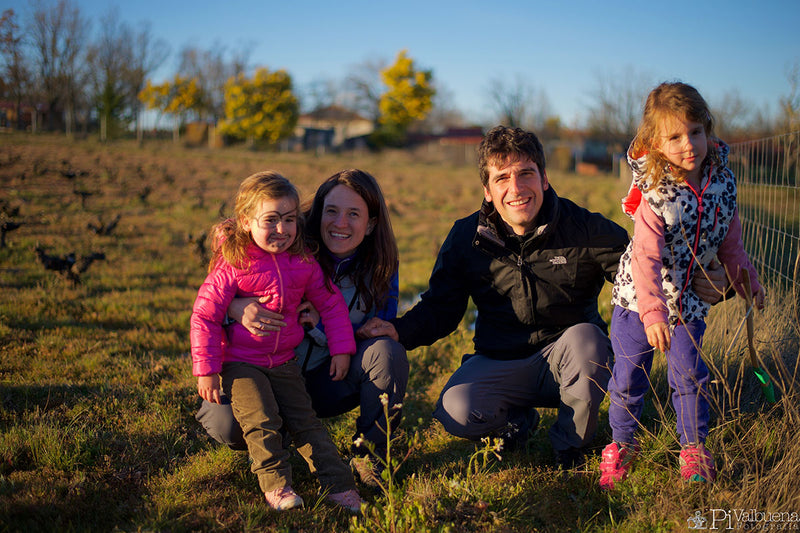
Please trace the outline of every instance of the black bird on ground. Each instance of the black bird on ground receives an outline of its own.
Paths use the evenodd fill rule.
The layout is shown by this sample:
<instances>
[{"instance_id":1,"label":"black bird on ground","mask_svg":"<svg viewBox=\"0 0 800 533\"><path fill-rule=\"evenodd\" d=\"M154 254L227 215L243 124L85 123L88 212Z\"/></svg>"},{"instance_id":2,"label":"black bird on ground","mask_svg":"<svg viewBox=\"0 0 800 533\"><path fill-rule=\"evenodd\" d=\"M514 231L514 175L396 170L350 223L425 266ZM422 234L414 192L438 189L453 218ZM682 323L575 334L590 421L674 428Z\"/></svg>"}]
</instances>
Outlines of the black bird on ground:
<instances>
[{"instance_id":1,"label":"black bird on ground","mask_svg":"<svg viewBox=\"0 0 800 533\"><path fill-rule=\"evenodd\" d=\"M6 234L19 228L22 224L7 220L0 223L0 248L6 248Z\"/></svg>"},{"instance_id":2,"label":"black bird on ground","mask_svg":"<svg viewBox=\"0 0 800 533\"><path fill-rule=\"evenodd\" d=\"M76 258L74 253L70 253L66 255L62 256L48 255L42 247L37 247L35 250L39 262L43 265L46 270L52 270L61 273L68 271L76 262Z\"/></svg>"},{"instance_id":3,"label":"black bird on ground","mask_svg":"<svg viewBox=\"0 0 800 533\"><path fill-rule=\"evenodd\" d=\"M80 275L84 273L94 261L105 259L105 254L101 252L95 252L77 259L75 253L71 252L63 256L48 255L42 247L36 247L35 252L39 261L46 270L51 270L59 273L75 284L80 284Z\"/></svg>"},{"instance_id":4,"label":"black bird on ground","mask_svg":"<svg viewBox=\"0 0 800 533\"><path fill-rule=\"evenodd\" d=\"M98 235L107 236L111 234L116 227L121 218L121 214L117 214L112 220L105 224L99 218L97 224L90 222L87 224L87 228L93 232Z\"/></svg>"}]
</instances>

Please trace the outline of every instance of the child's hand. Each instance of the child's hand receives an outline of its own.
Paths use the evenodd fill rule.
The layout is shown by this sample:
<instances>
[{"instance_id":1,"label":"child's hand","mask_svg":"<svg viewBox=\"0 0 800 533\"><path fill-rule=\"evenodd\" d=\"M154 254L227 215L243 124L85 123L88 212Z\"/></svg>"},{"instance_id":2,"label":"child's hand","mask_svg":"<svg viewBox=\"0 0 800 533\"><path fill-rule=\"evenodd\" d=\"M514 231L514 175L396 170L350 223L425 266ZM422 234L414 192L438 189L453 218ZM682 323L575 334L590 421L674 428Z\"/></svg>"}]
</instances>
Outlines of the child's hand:
<instances>
[{"instance_id":1,"label":"child's hand","mask_svg":"<svg viewBox=\"0 0 800 533\"><path fill-rule=\"evenodd\" d=\"M648 342L650 345L664 353L670 348L670 334L668 325L664 322L657 322L646 328L646 334Z\"/></svg>"},{"instance_id":2,"label":"child's hand","mask_svg":"<svg viewBox=\"0 0 800 533\"><path fill-rule=\"evenodd\" d=\"M198 393L203 399L212 403L221 403L220 394L220 380L219 373L207 376L198 376Z\"/></svg>"},{"instance_id":3,"label":"child's hand","mask_svg":"<svg viewBox=\"0 0 800 533\"><path fill-rule=\"evenodd\" d=\"M759 310L763 310L765 306L765 292L763 286L753 295L753 305Z\"/></svg>"},{"instance_id":4,"label":"child's hand","mask_svg":"<svg viewBox=\"0 0 800 533\"><path fill-rule=\"evenodd\" d=\"M330 373L333 381L341 381L348 373L351 356L348 354L339 354L337 355L332 355L332 359L330 369Z\"/></svg>"}]
</instances>

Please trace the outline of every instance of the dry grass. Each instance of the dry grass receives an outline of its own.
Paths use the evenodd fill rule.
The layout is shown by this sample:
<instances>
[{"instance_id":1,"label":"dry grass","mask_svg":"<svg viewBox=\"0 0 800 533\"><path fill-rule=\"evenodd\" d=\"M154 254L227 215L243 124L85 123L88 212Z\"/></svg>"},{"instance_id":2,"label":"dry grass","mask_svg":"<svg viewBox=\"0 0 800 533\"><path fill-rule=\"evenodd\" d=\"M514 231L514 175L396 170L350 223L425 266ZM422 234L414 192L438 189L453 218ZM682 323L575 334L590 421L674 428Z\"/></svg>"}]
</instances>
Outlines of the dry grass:
<instances>
[{"instance_id":1,"label":"dry grass","mask_svg":"<svg viewBox=\"0 0 800 533\"><path fill-rule=\"evenodd\" d=\"M0 221L12 220L22 225L7 234L0 261L0 531L130 531L343 531L350 526L349 516L318 502L315 482L301 462L295 460L296 487L312 510L280 514L268 512L244 456L210 443L193 417L198 404L188 356L188 321L191 305L205 271L199 237L230 207L231 197L243 177L268 167L284 173L308 196L327 175L354 165L374 173L387 194L401 253L401 297L407 306L424 288L438 248L454 220L475 210L482 197L475 168L436 161L432 155L399 153L314 156L255 152L235 148L215 151L181 149L169 144L71 143L57 137L4 135L0 152ZM412 372L406 404L406 420L398 440L399 454L411 451L398 476L405 490L404 513L419 504L427 528L465 531L681 531L696 511L751 509L763 512L800 512L800 448L796 443L799 419L797 383L798 329L795 298L772 294L767 311L757 318L757 347L782 394L778 405L766 407L746 362L743 330L734 338L743 316L742 301L727 302L713 309L704 350L715 376L713 421L709 444L720 466L720 480L711 487L683 485L677 474L677 443L663 366L657 366L642 435L644 453L628 484L610 495L596 489L595 456L585 472L555 471L546 430L556 413L544 409L542 425L524 452L514 452L473 472L467 465L480 446L448 436L430 415L442 385L472 344L466 325L448 338L410 353ZM626 224L616 202L625 187L613 178L552 175L558 192ZM103 253L106 259L92 263L76 284L38 264L34 250L38 245L53 255ZM346 452L355 412L328 422L335 441ZM609 438L604 405L598 448ZM87 229L106 225L119 214L119 223L107 234ZM604 317L609 318L608 289L600 305ZM386 505L381 495L369 496L374 505Z\"/></svg>"}]
</instances>

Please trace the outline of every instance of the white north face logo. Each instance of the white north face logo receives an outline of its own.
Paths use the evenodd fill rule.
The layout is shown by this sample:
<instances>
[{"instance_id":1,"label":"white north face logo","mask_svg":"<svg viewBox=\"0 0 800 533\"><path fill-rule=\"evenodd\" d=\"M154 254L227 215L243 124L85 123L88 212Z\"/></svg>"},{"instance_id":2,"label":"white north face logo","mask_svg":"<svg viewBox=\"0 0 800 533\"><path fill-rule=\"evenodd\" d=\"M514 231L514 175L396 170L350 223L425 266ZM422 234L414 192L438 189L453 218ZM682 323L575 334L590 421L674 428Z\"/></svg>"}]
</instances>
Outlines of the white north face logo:
<instances>
[{"instance_id":1,"label":"white north face logo","mask_svg":"<svg viewBox=\"0 0 800 533\"><path fill-rule=\"evenodd\" d=\"M556 256L552 258L551 257L550 262L555 265L560 265L567 264L567 259L563 256Z\"/></svg>"}]
</instances>

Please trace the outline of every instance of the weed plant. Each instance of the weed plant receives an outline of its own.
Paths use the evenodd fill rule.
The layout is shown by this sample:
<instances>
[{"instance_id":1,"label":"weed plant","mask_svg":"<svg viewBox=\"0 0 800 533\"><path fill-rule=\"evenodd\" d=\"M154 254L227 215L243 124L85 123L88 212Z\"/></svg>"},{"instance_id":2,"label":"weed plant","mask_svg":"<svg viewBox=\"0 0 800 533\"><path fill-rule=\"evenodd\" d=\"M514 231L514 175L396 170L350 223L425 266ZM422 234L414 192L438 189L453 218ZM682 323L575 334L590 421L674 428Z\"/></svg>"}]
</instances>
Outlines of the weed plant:
<instances>
[{"instance_id":1,"label":"weed plant","mask_svg":"<svg viewBox=\"0 0 800 533\"><path fill-rule=\"evenodd\" d=\"M20 223L0 250L0 531L448 531L459 532L506 531L683 531L697 511L710 520L712 511L738 513L732 525L740 529L793 528L798 522L767 523L746 512L800 513L800 409L798 405L798 302L795 295L770 292L766 310L757 314L755 346L778 391L778 403L766 405L750 368L743 331L744 303L737 299L713 307L702 353L712 372L711 401L714 413L708 444L717 461L719 476L714 485L684 485L677 471L678 442L663 357L657 354L640 434L642 453L628 481L609 494L597 488L597 455L582 470L557 470L547 433L556 411L543 408L541 424L522 449L499 453L490 442L474 443L451 437L430 417L440 390L465 353L471 352L470 308L458 330L448 338L409 353L411 372L401 431L392 438L384 491L367 497L370 507L360 519L325 504L303 462L293 456L294 486L308 504L304 511L270 512L249 471L248 457L211 441L193 417L200 403L189 357L188 324L192 303L206 272L205 234L214 222L230 214L233 194L243 177L270 167L288 176L308 199L324 178L346 167L362 167L378 177L387 198L401 253L401 313L424 291L437 251L454 220L477 210L483 195L475 166L454 165L427 153L334 154L317 157L306 154L256 152L233 147L215 151L185 148L168 143L68 142L59 136L2 134L0 153L0 218ZM554 173L549 177L557 192L632 229L617 205L627 185L612 177L583 177ZM41 266L34 251L38 246L53 256L105 254L74 281ZM348 453L356 412L324 421L343 455ZM601 406L601 429L593 444L595 452L610 440L606 403ZM609 286L601 298L602 317L610 319ZM117 218L119 223L107 233L91 230Z\"/></svg>"}]
</instances>

